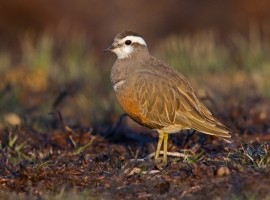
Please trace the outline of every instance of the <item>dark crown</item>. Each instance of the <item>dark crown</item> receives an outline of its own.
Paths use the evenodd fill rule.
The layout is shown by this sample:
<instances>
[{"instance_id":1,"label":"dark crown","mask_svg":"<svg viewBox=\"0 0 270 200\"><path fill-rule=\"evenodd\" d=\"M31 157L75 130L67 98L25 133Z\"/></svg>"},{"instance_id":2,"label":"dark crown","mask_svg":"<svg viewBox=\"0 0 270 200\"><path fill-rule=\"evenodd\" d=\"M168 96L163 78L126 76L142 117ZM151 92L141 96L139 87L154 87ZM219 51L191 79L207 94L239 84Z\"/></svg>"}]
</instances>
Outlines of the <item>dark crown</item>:
<instances>
[{"instance_id":1,"label":"dark crown","mask_svg":"<svg viewBox=\"0 0 270 200\"><path fill-rule=\"evenodd\" d=\"M118 39L122 39L126 37L127 36L134 36L143 37L137 33L133 31L127 30L129 31L125 31L116 35L117 40Z\"/></svg>"}]
</instances>

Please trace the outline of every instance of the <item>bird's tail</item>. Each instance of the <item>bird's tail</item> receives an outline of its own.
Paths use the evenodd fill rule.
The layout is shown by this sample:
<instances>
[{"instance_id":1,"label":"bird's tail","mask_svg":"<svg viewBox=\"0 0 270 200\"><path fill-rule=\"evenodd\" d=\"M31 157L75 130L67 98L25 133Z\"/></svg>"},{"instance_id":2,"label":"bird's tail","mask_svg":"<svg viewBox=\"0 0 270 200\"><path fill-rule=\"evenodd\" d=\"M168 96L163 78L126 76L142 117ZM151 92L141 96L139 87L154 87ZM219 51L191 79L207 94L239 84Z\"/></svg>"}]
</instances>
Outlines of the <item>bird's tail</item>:
<instances>
[{"instance_id":1,"label":"bird's tail","mask_svg":"<svg viewBox=\"0 0 270 200\"><path fill-rule=\"evenodd\" d=\"M207 120L203 122L195 120L192 123L191 128L203 133L210 135L216 136L221 138L225 140L226 142L230 143L229 137L230 138L231 138L231 134L230 136L231 131L224 125L216 119L212 118L211 120Z\"/></svg>"}]
</instances>

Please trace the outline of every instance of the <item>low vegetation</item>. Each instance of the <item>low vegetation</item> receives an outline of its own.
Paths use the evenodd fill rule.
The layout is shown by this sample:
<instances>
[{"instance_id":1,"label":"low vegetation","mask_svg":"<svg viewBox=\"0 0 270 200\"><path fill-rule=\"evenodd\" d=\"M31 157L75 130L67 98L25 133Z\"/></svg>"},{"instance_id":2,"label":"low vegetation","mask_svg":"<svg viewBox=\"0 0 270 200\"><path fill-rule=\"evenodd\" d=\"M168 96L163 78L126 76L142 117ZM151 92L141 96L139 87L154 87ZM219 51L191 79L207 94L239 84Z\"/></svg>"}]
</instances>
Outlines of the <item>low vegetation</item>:
<instances>
[{"instance_id":1,"label":"low vegetation","mask_svg":"<svg viewBox=\"0 0 270 200\"><path fill-rule=\"evenodd\" d=\"M122 111L115 101L110 82L109 75L114 57L93 50L84 35L79 35L60 45L53 37L46 34L35 40L28 36L21 38L20 53L15 56L11 48L0 52L0 169L0 197L4 199L9 198L24 199L28 197L39 199L56 199L119 198L124 197L138 199L156 198L173 199L201 198L206 196L210 198L239 199L270 199L269 186L270 164L270 127L269 122L270 106L269 102L270 72L270 42L260 37L256 28L250 30L250 35L247 39L239 35L233 35L225 41L221 41L216 33L212 32L199 33L192 36L169 36L153 49L153 54L161 57L184 74L191 81L199 96L220 120L233 130L232 144L228 144L215 138L198 133L192 136L188 131L170 136L169 150L183 153L176 157L170 157L168 167L159 171L147 156L155 150L157 134L137 125L127 117L120 117Z\"/></svg>"}]
</instances>

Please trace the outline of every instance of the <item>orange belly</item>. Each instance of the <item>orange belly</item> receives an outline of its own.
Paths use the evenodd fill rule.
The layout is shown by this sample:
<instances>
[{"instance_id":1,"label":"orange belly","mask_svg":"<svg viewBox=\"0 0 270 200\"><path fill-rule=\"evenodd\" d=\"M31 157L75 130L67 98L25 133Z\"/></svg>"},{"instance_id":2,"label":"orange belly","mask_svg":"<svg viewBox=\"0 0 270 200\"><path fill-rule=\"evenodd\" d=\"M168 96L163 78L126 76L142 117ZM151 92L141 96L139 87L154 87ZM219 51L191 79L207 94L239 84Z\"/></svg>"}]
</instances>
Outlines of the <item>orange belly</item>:
<instances>
[{"instance_id":1,"label":"orange belly","mask_svg":"<svg viewBox=\"0 0 270 200\"><path fill-rule=\"evenodd\" d=\"M151 121L145 116L142 113L142 109L140 105L134 96L132 92L126 92L125 94L121 93L116 93L116 97L120 105L126 114L128 114L133 120L142 125L152 129L158 129L162 127L160 126L155 123Z\"/></svg>"}]
</instances>

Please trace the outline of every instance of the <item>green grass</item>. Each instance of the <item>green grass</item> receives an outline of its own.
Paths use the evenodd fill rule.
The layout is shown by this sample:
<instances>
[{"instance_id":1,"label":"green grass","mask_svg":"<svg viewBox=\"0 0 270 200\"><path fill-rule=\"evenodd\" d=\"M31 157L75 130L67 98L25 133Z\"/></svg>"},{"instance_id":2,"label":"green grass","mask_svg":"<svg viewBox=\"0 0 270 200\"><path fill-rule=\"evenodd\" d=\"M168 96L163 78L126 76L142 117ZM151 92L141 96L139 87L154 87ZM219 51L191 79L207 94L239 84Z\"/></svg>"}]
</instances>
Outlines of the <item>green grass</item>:
<instances>
[{"instance_id":1,"label":"green grass","mask_svg":"<svg viewBox=\"0 0 270 200\"><path fill-rule=\"evenodd\" d=\"M255 87L255 93L260 96L270 98L270 82L268 78L270 75L270 42L260 38L257 28L251 29L248 38L235 34L228 38L226 42L221 43L217 38L217 35L210 31L206 32L198 33L192 36L181 36L173 35L161 42L156 51L156 54L185 75L190 80L200 88L204 87L205 84L213 90L221 90L223 93L228 92L232 89L242 90L239 95L244 98L250 95L250 89Z\"/></svg>"},{"instance_id":2,"label":"green grass","mask_svg":"<svg viewBox=\"0 0 270 200\"><path fill-rule=\"evenodd\" d=\"M217 43L214 33L210 32L206 32L204 33L200 33L196 35L192 36L182 36L174 35L169 37L163 41L161 43L157 50L157 54L173 66L180 71L185 74L199 74L207 72L207 73L211 72L224 71L228 66L228 61L229 53L225 47Z\"/></svg>"},{"instance_id":3,"label":"green grass","mask_svg":"<svg viewBox=\"0 0 270 200\"><path fill-rule=\"evenodd\" d=\"M13 64L11 51L0 52L0 70L1 68L0 99L1 114L0 121L5 122L3 115L7 114L14 113L20 117L23 123L26 115L37 116L41 114L47 115L53 108L53 104L61 92L67 91L68 95L57 107L66 118L71 118L79 112L81 121L85 124L94 119L100 119L109 111L115 107L113 103L113 97L109 80L109 74L110 68L100 67L96 62L95 56L87 45L83 36L76 38L72 38L68 43L58 47L56 41L48 35L44 35L35 42L29 37L22 38L21 47L21 59L18 64Z\"/></svg>"},{"instance_id":4,"label":"green grass","mask_svg":"<svg viewBox=\"0 0 270 200\"><path fill-rule=\"evenodd\" d=\"M0 126L4 127L7 122L4 117L7 114L13 113L20 117L22 123L29 121L29 116L39 116L43 114L43 118L48 118L47 114L53 110L53 104L61 92L67 91L68 95L57 106L66 120L74 124L78 123L86 125L97 120L108 120L108 118L119 114L121 110L115 101L109 76L113 60L109 59L101 62L98 58L102 53L96 55L84 34L78 34L77 37L73 37L67 42L60 45L58 41L47 33L34 40L29 34L21 38L21 52L20 59L15 63L11 48L0 52L0 105L1 109ZM183 73L191 82L201 98L207 93L215 100L236 92L236 97L243 100L249 96L255 95L270 98L270 55L270 43L260 38L256 28L250 30L250 38L245 38L237 34L230 36L228 44L219 42L217 35L213 32L204 32L189 36L172 35L160 42L153 54L162 58Z\"/></svg>"}]
</instances>

